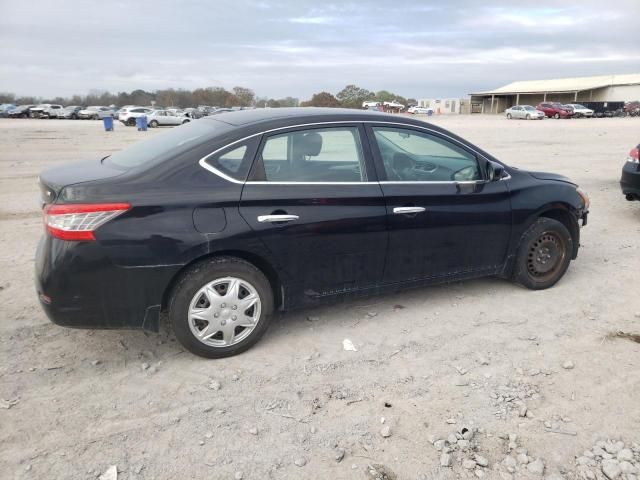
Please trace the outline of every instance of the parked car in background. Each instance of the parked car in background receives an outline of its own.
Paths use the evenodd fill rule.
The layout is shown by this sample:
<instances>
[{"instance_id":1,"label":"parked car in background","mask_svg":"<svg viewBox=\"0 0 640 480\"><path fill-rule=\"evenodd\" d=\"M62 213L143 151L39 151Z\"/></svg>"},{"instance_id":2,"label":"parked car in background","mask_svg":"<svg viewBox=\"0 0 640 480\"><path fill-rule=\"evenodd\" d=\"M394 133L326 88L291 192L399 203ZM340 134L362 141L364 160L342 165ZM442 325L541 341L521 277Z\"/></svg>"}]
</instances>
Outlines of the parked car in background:
<instances>
[{"instance_id":1,"label":"parked car in background","mask_svg":"<svg viewBox=\"0 0 640 480\"><path fill-rule=\"evenodd\" d=\"M130 108L136 108L140 106L134 105L125 105L114 111L114 119L119 120L120 111L121 112Z\"/></svg>"},{"instance_id":2,"label":"parked car in background","mask_svg":"<svg viewBox=\"0 0 640 480\"><path fill-rule=\"evenodd\" d=\"M16 105L8 103L6 103L0 105L0 118L4 118L9 116L9 111L16 109Z\"/></svg>"},{"instance_id":3,"label":"parked car in background","mask_svg":"<svg viewBox=\"0 0 640 480\"><path fill-rule=\"evenodd\" d=\"M579 253L581 225L587 224L589 198L567 176L512 168L471 143L446 130L410 117L345 109L311 108L254 109L207 117L133 145L106 158L52 168L39 174L45 232L36 251L36 292L43 308L54 324L82 328L159 328L161 313L166 314L178 340L192 353L211 358L227 357L251 348L268 328L273 312L355 297L465 279L497 275L533 290L550 288L560 280Z\"/></svg>"},{"instance_id":4,"label":"parked car in background","mask_svg":"<svg viewBox=\"0 0 640 480\"><path fill-rule=\"evenodd\" d=\"M62 109L63 107L62 105L54 104L40 104L35 107L30 109L30 113L31 117L36 118L57 118L57 111Z\"/></svg>"},{"instance_id":5,"label":"parked car in background","mask_svg":"<svg viewBox=\"0 0 640 480\"><path fill-rule=\"evenodd\" d=\"M633 101L629 102L626 102L624 106L624 111L625 111L627 115L634 117L636 116L640 116L640 101Z\"/></svg>"},{"instance_id":6,"label":"parked car in background","mask_svg":"<svg viewBox=\"0 0 640 480\"><path fill-rule=\"evenodd\" d=\"M429 107L411 106L407 111L412 114L433 114L433 109Z\"/></svg>"},{"instance_id":7,"label":"parked car in background","mask_svg":"<svg viewBox=\"0 0 640 480\"><path fill-rule=\"evenodd\" d=\"M133 107L129 107L123 108L119 111L118 120L125 125L130 126L136 126L136 118L147 115L153 111L153 109L148 107L143 107L135 106Z\"/></svg>"},{"instance_id":8,"label":"parked car in background","mask_svg":"<svg viewBox=\"0 0 640 480\"><path fill-rule=\"evenodd\" d=\"M593 117L594 113L594 110L588 108L581 104L567 104L566 106L570 107L573 109L574 115L575 116L579 118L581 117L585 117L589 118Z\"/></svg>"},{"instance_id":9,"label":"parked car in background","mask_svg":"<svg viewBox=\"0 0 640 480\"><path fill-rule=\"evenodd\" d=\"M80 106L67 106L57 112L57 118L62 119L71 119L75 120L80 118L78 113L86 107Z\"/></svg>"},{"instance_id":10,"label":"parked car in background","mask_svg":"<svg viewBox=\"0 0 640 480\"><path fill-rule=\"evenodd\" d=\"M77 115L81 119L90 119L97 120L102 119L106 117L113 117L114 109L104 106L90 106L85 109L79 111Z\"/></svg>"},{"instance_id":11,"label":"parked car in background","mask_svg":"<svg viewBox=\"0 0 640 480\"><path fill-rule=\"evenodd\" d=\"M216 109L210 112L209 115L215 115L223 113L235 111L230 108L216 108Z\"/></svg>"},{"instance_id":12,"label":"parked car in background","mask_svg":"<svg viewBox=\"0 0 640 480\"><path fill-rule=\"evenodd\" d=\"M608 118L618 116L624 116L624 110L625 102L619 101L609 102L605 102L601 101L599 102L581 102L581 105L585 106L585 107L594 111L593 116L599 118L607 117Z\"/></svg>"},{"instance_id":13,"label":"parked car in background","mask_svg":"<svg viewBox=\"0 0 640 480\"><path fill-rule=\"evenodd\" d=\"M8 111L8 116L11 118L28 118L30 115L30 109L36 106L32 104L26 104L24 105L20 105L13 109Z\"/></svg>"},{"instance_id":14,"label":"parked car in background","mask_svg":"<svg viewBox=\"0 0 640 480\"><path fill-rule=\"evenodd\" d=\"M543 120L545 117L545 113L529 105L515 105L505 110L506 117L509 119Z\"/></svg>"},{"instance_id":15,"label":"parked car in background","mask_svg":"<svg viewBox=\"0 0 640 480\"><path fill-rule=\"evenodd\" d=\"M152 128L163 126L176 126L191 122L189 118L182 114L168 110L154 110L147 114L147 118L148 126Z\"/></svg>"},{"instance_id":16,"label":"parked car in background","mask_svg":"<svg viewBox=\"0 0 640 480\"><path fill-rule=\"evenodd\" d=\"M546 117L558 119L561 118L570 118L573 114L572 110L557 102L544 102L537 105L536 109L542 111Z\"/></svg>"},{"instance_id":17,"label":"parked car in background","mask_svg":"<svg viewBox=\"0 0 640 480\"><path fill-rule=\"evenodd\" d=\"M636 200L640 200L640 143L636 147L631 150L622 171L622 175L620 183L622 191L628 201Z\"/></svg>"}]
</instances>

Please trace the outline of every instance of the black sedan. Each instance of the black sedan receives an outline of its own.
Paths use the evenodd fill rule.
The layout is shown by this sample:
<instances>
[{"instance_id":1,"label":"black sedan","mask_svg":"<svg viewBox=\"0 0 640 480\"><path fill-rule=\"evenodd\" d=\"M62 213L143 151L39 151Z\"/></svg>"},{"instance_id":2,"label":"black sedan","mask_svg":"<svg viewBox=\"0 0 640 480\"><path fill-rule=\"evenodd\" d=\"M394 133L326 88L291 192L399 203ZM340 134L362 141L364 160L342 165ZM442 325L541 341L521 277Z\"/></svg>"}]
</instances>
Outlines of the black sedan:
<instances>
[{"instance_id":1,"label":"black sedan","mask_svg":"<svg viewBox=\"0 0 640 480\"><path fill-rule=\"evenodd\" d=\"M567 178L550 173L528 172L504 165L491 155L448 131L418 120L375 112L332 109L296 108L229 112L195 121L99 160L46 170L40 177L46 233L39 244L36 263L37 293L44 309L54 324L85 328L141 328L158 331L161 311L167 313L178 340L193 353L212 358L236 354L252 346L267 329L273 312L345 298L484 276L501 276L534 290L554 286L578 254L580 226L586 223L589 199Z\"/></svg>"},{"instance_id":2,"label":"black sedan","mask_svg":"<svg viewBox=\"0 0 640 480\"><path fill-rule=\"evenodd\" d=\"M631 150L622 171L621 181L620 182L623 194L625 195L626 199L631 201L636 200L640 200L640 144Z\"/></svg>"}]
</instances>

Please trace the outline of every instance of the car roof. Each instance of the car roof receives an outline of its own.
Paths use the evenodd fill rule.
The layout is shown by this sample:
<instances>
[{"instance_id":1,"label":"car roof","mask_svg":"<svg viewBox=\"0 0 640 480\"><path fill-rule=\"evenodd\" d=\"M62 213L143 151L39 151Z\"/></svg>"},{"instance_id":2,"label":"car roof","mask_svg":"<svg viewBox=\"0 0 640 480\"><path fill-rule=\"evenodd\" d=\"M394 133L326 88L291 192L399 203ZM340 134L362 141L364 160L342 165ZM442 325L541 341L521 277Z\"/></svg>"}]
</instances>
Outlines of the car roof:
<instances>
[{"instance_id":1,"label":"car roof","mask_svg":"<svg viewBox=\"0 0 640 480\"><path fill-rule=\"evenodd\" d=\"M415 123L423 126L425 122L413 120L408 117L389 114L376 111L339 108L307 107L293 107L289 108L271 108L233 111L218 114L213 117L206 117L202 119L223 122L235 126L245 126L279 120L293 124L302 121L306 123L316 121L364 121L371 120Z\"/></svg>"}]
</instances>

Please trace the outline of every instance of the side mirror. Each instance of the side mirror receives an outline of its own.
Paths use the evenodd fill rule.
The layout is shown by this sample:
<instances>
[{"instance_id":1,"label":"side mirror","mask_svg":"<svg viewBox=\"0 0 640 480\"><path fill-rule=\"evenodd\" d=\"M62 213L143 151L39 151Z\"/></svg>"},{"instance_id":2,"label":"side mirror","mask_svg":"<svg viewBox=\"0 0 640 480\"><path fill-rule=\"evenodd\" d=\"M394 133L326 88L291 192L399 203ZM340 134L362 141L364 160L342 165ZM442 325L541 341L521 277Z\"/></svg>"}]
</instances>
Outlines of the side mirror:
<instances>
[{"instance_id":1,"label":"side mirror","mask_svg":"<svg viewBox=\"0 0 640 480\"><path fill-rule=\"evenodd\" d=\"M504 166L496 162L488 161L487 169L488 171L488 177L489 181L496 181L500 180L503 176L505 171Z\"/></svg>"}]
</instances>

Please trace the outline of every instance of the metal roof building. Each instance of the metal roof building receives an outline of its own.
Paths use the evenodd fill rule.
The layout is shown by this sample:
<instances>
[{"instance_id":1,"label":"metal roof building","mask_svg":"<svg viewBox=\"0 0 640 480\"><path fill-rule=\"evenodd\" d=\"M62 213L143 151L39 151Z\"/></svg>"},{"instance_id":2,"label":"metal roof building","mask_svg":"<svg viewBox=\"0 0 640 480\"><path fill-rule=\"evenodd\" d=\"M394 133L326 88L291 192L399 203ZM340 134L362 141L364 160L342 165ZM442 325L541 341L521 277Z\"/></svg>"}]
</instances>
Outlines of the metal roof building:
<instances>
[{"instance_id":1,"label":"metal roof building","mask_svg":"<svg viewBox=\"0 0 640 480\"><path fill-rule=\"evenodd\" d=\"M477 113L500 113L511 106L519 104L529 104L533 105L545 101L557 101L563 103L594 101L631 101L640 99L640 73L636 74L614 75L526 81L518 81L493 90L471 94L472 112Z\"/></svg>"}]
</instances>

